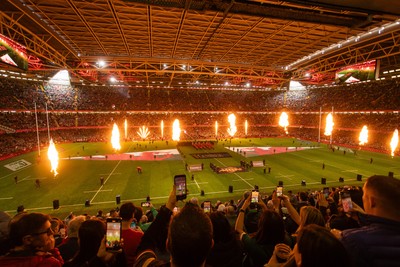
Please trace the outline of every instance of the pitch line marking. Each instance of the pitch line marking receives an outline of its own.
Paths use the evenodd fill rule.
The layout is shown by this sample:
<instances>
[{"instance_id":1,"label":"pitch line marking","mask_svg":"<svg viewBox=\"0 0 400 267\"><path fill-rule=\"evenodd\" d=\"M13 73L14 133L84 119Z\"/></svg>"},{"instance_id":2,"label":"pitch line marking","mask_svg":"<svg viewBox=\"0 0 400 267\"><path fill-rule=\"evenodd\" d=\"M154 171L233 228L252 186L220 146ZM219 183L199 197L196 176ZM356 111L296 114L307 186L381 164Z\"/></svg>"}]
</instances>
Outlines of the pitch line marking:
<instances>
[{"instance_id":1,"label":"pitch line marking","mask_svg":"<svg viewBox=\"0 0 400 267\"><path fill-rule=\"evenodd\" d=\"M19 181L17 182L21 182L25 180L30 178L32 176L27 176L25 177Z\"/></svg>"},{"instance_id":2,"label":"pitch line marking","mask_svg":"<svg viewBox=\"0 0 400 267\"><path fill-rule=\"evenodd\" d=\"M83 193L93 193L99 191L97 190L93 190L89 191L83 191ZM104 192L113 191L113 189L104 189L106 190L102 190L99 192Z\"/></svg>"},{"instance_id":3,"label":"pitch line marking","mask_svg":"<svg viewBox=\"0 0 400 267\"><path fill-rule=\"evenodd\" d=\"M0 198L0 200L10 200L14 198L12 197L2 197L4 198Z\"/></svg>"},{"instance_id":4,"label":"pitch line marking","mask_svg":"<svg viewBox=\"0 0 400 267\"><path fill-rule=\"evenodd\" d=\"M246 181L250 180L254 180L254 178L249 178L245 179L235 179L231 181L240 181L245 180Z\"/></svg>"},{"instance_id":5,"label":"pitch line marking","mask_svg":"<svg viewBox=\"0 0 400 267\"><path fill-rule=\"evenodd\" d=\"M196 180L194 180L194 181L197 186L199 190L200 188L200 187Z\"/></svg>"},{"instance_id":6,"label":"pitch line marking","mask_svg":"<svg viewBox=\"0 0 400 267\"><path fill-rule=\"evenodd\" d=\"M194 184L199 184L197 185L204 184L208 184L208 182L197 182L197 181L194 183L189 183L189 185Z\"/></svg>"},{"instance_id":7,"label":"pitch line marking","mask_svg":"<svg viewBox=\"0 0 400 267\"><path fill-rule=\"evenodd\" d=\"M285 178L291 181L293 180L289 177L291 177L296 176L294 175L284 175L280 173L279 174L274 177L277 178Z\"/></svg>"},{"instance_id":8,"label":"pitch line marking","mask_svg":"<svg viewBox=\"0 0 400 267\"><path fill-rule=\"evenodd\" d=\"M95 202L91 202L91 206L92 205L108 204L115 203L115 199L110 201ZM27 209L31 211L36 210L48 210L53 208L54 207L46 206L48 207L27 208ZM78 204L60 205L60 207L65 207L63 208L72 207L83 207L83 206L82 202ZM133 199L127 199L123 201L139 202L142 201L146 197L142 196L144 197ZM224 194L229 193L225 190L223 191L208 192L208 194ZM235 189L232 191L237 192L244 192L249 190L250 189L243 188L241 189ZM168 199L169 195L166 196L152 197L150 198L154 199ZM260 189L274 189L277 187L275 186L269 186L265 187L260 187ZM295 187L299 185L297 184L294 184L290 185L285 185L285 187ZM16 211L15 210L8 210L4 212L12 213ZM357 179L346 179L346 181L354 181ZM335 183L335 181L327 181L327 183ZM316 183L307 183L310 184L321 184L318 182L314 182Z\"/></svg>"},{"instance_id":9,"label":"pitch line marking","mask_svg":"<svg viewBox=\"0 0 400 267\"><path fill-rule=\"evenodd\" d=\"M108 180L117 168L122 161L120 160L118 163L111 172L108 176L106 180L105 180L103 185L100 186L100 187L90 201L91 202L93 202L93 200L101 190Z\"/></svg>"}]
</instances>

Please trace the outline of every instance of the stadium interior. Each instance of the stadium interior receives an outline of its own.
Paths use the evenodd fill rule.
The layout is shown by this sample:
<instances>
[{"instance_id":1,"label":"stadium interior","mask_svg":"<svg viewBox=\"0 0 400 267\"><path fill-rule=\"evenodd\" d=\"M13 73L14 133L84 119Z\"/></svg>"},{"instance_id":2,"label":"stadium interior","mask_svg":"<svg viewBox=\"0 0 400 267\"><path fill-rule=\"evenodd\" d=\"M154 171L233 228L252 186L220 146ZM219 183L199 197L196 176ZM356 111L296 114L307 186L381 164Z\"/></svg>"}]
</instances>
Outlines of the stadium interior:
<instances>
[{"instance_id":1,"label":"stadium interior","mask_svg":"<svg viewBox=\"0 0 400 267\"><path fill-rule=\"evenodd\" d=\"M56 143L69 143L78 141L107 142L114 122L122 126L127 119L132 133L125 140L140 140L136 128L145 127L151 130L146 138L150 140L171 139L171 130L162 133L158 130L161 120L167 129L171 128L173 120L179 118L185 129L182 138L190 141L231 138L226 130L215 131L215 123L220 123L220 129L228 128L227 115L235 113L241 126L235 137L276 137L287 136L278 123L281 112L289 113L289 136L305 140L332 143L332 138L321 134L322 118L333 112L335 119L334 143L351 147L359 147L358 132L366 124L372 134L363 149L390 154L389 140L399 125L400 92L398 88L400 70L398 65L399 55L400 7L392 0L366 2L350 1L338 5L333 1L245 1L175 1L149 2L137 0L110 1L8 0L2 2L1 18L2 54L0 75L1 95L0 113L1 159L7 159L23 153L47 148L50 139L36 137L48 133ZM251 130L247 133L247 123Z\"/></svg>"}]
</instances>

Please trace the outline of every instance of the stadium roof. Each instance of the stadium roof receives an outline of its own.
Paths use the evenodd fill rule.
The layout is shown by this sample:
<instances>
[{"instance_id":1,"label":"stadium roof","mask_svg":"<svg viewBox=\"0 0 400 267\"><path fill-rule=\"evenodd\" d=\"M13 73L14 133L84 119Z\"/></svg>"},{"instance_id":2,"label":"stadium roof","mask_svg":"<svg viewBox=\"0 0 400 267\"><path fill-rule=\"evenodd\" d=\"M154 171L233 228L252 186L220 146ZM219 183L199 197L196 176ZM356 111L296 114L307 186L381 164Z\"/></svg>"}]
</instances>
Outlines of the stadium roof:
<instances>
[{"instance_id":1,"label":"stadium roof","mask_svg":"<svg viewBox=\"0 0 400 267\"><path fill-rule=\"evenodd\" d=\"M334 71L340 67L373 59L380 59L380 70L396 65L399 59L400 23L400 2L396 0L352 0L342 1L328 0L306 1L253 0L220 1L214 0L1 0L1 33L27 47L28 54L41 60L30 60L29 72L49 76L62 68L69 70L73 81L108 85L110 77L114 77L118 85L185 88L196 87L242 86L246 84L263 87L274 87L286 85L291 78L312 84L325 83L333 80ZM104 66L99 65L100 60L104 62Z\"/></svg>"}]
</instances>

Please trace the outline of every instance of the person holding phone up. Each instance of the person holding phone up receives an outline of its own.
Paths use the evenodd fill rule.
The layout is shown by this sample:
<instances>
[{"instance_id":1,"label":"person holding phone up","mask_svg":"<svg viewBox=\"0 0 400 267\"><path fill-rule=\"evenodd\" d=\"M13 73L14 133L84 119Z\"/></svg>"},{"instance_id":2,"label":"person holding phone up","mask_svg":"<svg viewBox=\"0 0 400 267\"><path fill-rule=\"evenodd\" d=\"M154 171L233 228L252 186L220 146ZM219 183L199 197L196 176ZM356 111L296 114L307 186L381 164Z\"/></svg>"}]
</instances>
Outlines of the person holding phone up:
<instances>
[{"instance_id":1,"label":"person holding phone up","mask_svg":"<svg viewBox=\"0 0 400 267\"><path fill-rule=\"evenodd\" d=\"M64 264L64 267L79 267L83 266L90 267L111 267L126 266L126 261L122 249L115 251L107 251L106 246L106 228L105 223L101 220L96 218L84 221L79 229L78 235L80 246L78 253L69 261Z\"/></svg>"},{"instance_id":2,"label":"person holding phone up","mask_svg":"<svg viewBox=\"0 0 400 267\"><path fill-rule=\"evenodd\" d=\"M210 218L204 212L199 206L188 203L176 214L172 216L173 211L176 206L177 198L182 199L182 190L177 194L177 186L174 185L167 202L166 205L161 207L155 220L145 233L138 249L138 255L134 267L170 266L177 267L184 267L188 266L195 267L200 267L204 266L207 257L214 243L213 238L213 230ZM170 261L166 262L158 259L155 252L157 249L163 253L166 249L170 254Z\"/></svg>"},{"instance_id":3,"label":"person holding phone up","mask_svg":"<svg viewBox=\"0 0 400 267\"><path fill-rule=\"evenodd\" d=\"M263 209L258 223L258 228L257 232L251 235L247 234L244 230L244 222L246 210L250 205L251 201L256 199L256 194L250 194L244 202L242 207L239 212L235 226L235 230L239 236L239 240L242 242L245 252L247 253L243 262L243 266L246 267L250 266L255 267L263 266L267 262L268 262L272 255L276 244L285 242L285 231L283 219L278 212L268 209L264 202L258 196L256 205L260 206Z\"/></svg>"},{"instance_id":4,"label":"person holding phone up","mask_svg":"<svg viewBox=\"0 0 400 267\"><path fill-rule=\"evenodd\" d=\"M400 260L400 210L398 207L400 196L400 180L393 177L379 175L375 175L368 178L363 187L363 196L362 198L364 210L353 202L353 211L358 211L359 220L362 226L359 228L345 230L341 232L335 229L331 230L342 242L353 259L356 267L360 266L367 267L383 266L387 267L392 266L399 266Z\"/></svg>"}]
</instances>

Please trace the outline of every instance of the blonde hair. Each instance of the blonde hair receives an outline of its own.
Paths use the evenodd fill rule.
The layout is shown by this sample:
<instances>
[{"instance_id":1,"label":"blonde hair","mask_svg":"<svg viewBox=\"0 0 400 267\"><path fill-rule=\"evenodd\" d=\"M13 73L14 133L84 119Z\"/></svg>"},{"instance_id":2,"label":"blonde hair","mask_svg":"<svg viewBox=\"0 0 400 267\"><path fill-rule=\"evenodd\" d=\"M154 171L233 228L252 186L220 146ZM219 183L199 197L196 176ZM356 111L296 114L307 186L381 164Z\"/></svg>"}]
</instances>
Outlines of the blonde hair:
<instances>
[{"instance_id":1,"label":"blonde hair","mask_svg":"<svg viewBox=\"0 0 400 267\"><path fill-rule=\"evenodd\" d=\"M300 223L298 231L305 226L310 224L314 224L319 225L325 227L325 220L321 212L316 208L312 206L302 206L300 210Z\"/></svg>"}]
</instances>

